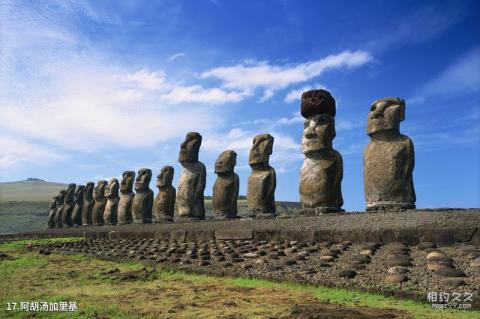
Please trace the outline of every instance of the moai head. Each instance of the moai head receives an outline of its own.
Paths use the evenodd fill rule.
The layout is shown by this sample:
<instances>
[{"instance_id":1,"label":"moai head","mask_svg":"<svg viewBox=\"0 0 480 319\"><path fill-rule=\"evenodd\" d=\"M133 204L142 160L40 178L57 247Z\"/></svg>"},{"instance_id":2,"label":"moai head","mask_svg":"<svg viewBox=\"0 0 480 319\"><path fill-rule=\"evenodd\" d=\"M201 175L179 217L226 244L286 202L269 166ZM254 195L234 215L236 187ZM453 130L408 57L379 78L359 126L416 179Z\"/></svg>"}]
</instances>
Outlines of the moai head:
<instances>
[{"instance_id":1,"label":"moai head","mask_svg":"<svg viewBox=\"0 0 480 319\"><path fill-rule=\"evenodd\" d=\"M93 197L96 199L103 199L105 196L105 189L107 185L108 184L106 180L99 180L93 191Z\"/></svg>"},{"instance_id":2,"label":"moai head","mask_svg":"<svg viewBox=\"0 0 480 319\"><path fill-rule=\"evenodd\" d=\"M231 150L226 150L220 154L215 164L215 173L218 174L224 174L229 173L234 171L234 168L236 164L237 153L235 151Z\"/></svg>"},{"instance_id":3,"label":"moai head","mask_svg":"<svg viewBox=\"0 0 480 319\"><path fill-rule=\"evenodd\" d=\"M115 178L111 178L108 184L105 189L105 197L108 198L113 198L118 197L119 184L117 179Z\"/></svg>"},{"instance_id":4,"label":"moai head","mask_svg":"<svg viewBox=\"0 0 480 319\"><path fill-rule=\"evenodd\" d=\"M63 204L66 192L66 190L61 190L57 196L57 205L59 205Z\"/></svg>"},{"instance_id":5,"label":"moai head","mask_svg":"<svg viewBox=\"0 0 480 319\"><path fill-rule=\"evenodd\" d=\"M250 151L249 158L249 164L251 167L268 165L269 161L269 157L272 153L274 138L269 134L260 134L255 137L253 141L253 145Z\"/></svg>"},{"instance_id":6,"label":"moai head","mask_svg":"<svg viewBox=\"0 0 480 319\"><path fill-rule=\"evenodd\" d=\"M302 152L306 154L332 148L332 142L336 135L334 117L336 113L336 107L335 100L327 90L311 90L303 93L301 100L301 113L306 119L304 123L304 128L302 136Z\"/></svg>"},{"instance_id":7,"label":"moai head","mask_svg":"<svg viewBox=\"0 0 480 319\"><path fill-rule=\"evenodd\" d=\"M84 196L83 194L85 186L81 185L78 185L75 192L75 203L81 203L83 202Z\"/></svg>"},{"instance_id":8,"label":"moai head","mask_svg":"<svg viewBox=\"0 0 480 319\"><path fill-rule=\"evenodd\" d=\"M70 204L74 202L74 200L76 184L72 183L70 183L66 191L64 201L65 204Z\"/></svg>"},{"instance_id":9,"label":"moai head","mask_svg":"<svg viewBox=\"0 0 480 319\"><path fill-rule=\"evenodd\" d=\"M156 185L159 189L165 186L169 186L172 185L173 178L174 174L174 168L171 166L167 166L163 167L160 173L157 177L157 181Z\"/></svg>"},{"instance_id":10,"label":"moai head","mask_svg":"<svg viewBox=\"0 0 480 319\"><path fill-rule=\"evenodd\" d=\"M133 171L124 171L122 177L120 188L121 193L126 194L132 193L133 186L135 178L135 172Z\"/></svg>"},{"instance_id":11,"label":"moai head","mask_svg":"<svg viewBox=\"0 0 480 319\"><path fill-rule=\"evenodd\" d=\"M151 169L143 168L138 171L138 174L135 183L135 189L137 192L140 191L145 191L149 189L149 184L151 180L152 173Z\"/></svg>"},{"instance_id":12,"label":"moai head","mask_svg":"<svg viewBox=\"0 0 480 319\"><path fill-rule=\"evenodd\" d=\"M388 131L393 132L399 132L400 122L404 120L405 116L405 101L400 98L388 97L382 99L376 100L372 105L368 117L367 134L371 136L376 133Z\"/></svg>"},{"instance_id":13,"label":"moai head","mask_svg":"<svg viewBox=\"0 0 480 319\"><path fill-rule=\"evenodd\" d=\"M87 182L87 183L84 189L84 198L86 198L91 199L93 196L93 192L95 184L92 182Z\"/></svg>"},{"instance_id":14,"label":"moai head","mask_svg":"<svg viewBox=\"0 0 480 319\"><path fill-rule=\"evenodd\" d=\"M58 200L59 195L57 195L53 197L49 207L50 209L54 209L56 206L59 199Z\"/></svg>"},{"instance_id":15,"label":"moai head","mask_svg":"<svg viewBox=\"0 0 480 319\"><path fill-rule=\"evenodd\" d=\"M196 132L189 132L186 136L185 141L181 145L179 155L179 159L178 159L180 163L191 162L198 162L198 155L202 140L202 136Z\"/></svg>"}]
</instances>

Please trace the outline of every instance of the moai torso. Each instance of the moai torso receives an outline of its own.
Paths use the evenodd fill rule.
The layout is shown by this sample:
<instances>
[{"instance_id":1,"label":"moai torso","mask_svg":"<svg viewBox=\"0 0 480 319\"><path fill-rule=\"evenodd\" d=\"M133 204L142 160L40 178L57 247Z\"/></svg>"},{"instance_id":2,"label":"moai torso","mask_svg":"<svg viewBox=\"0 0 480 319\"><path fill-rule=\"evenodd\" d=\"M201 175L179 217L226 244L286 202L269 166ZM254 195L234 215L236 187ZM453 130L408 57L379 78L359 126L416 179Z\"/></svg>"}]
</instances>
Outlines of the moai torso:
<instances>
[{"instance_id":1,"label":"moai torso","mask_svg":"<svg viewBox=\"0 0 480 319\"><path fill-rule=\"evenodd\" d=\"M302 152L305 156L300 175L300 184L299 189L300 195L300 199L303 209L300 214L311 215L332 212L342 211L343 199L341 191L341 184L343 176L343 162L340 153L332 148L332 143L335 136L335 124L334 117L336 114L336 109L335 100L327 90L311 90L303 93L301 100L301 114L306 118L302 135Z\"/></svg>"},{"instance_id":2,"label":"moai torso","mask_svg":"<svg viewBox=\"0 0 480 319\"><path fill-rule=\"evenodd\" d=\"M174 173L174 168L170 166L166 166L162 168L161 173L157 177L157 186L159 191L155 199L154 204L153 210L155 214L155 223L172 222L174 219L174 211L176 196L176 191L172 184L173 177Z\"/></svg>"},{"instance_id":3,"label":"moai torso","mask_svg":"<svg viewBox=\"0 0 480 319\"><path fill-rule=\"evenodd\" d=\"M105 224L112 225L117 225L117 211L119 199L118 195L119 185L117 178L112 178L105 189L105 197L107 201L106 204L103 217Z\"/></svg>"},{"instance_id":4,"label":"moai torso","mask_svg":"<svg viewBox=\"0 0 480 319\"><path fill-rule=\"evenodd\" d=\"M399 133L400 122L404 120L405 112L405 101L398 98L384 98L374 102L368 117L368 125L367 132L371 139L364 152L364 186L367 210L404 209L415 208L416 199L413 182L414 154L413 142L406 136Z\"/></svg>"},{"instance_id":5,"label":"moai torso","mask_svg":"<svg viewBox=\"0 0 480 319\"><path fill-rule=\"evenodd\" d=\"M342 157L338 152L332 149L324 152L318 156L306 157L301 168L300 179L300 200L304 208L320 208L324 212L335 211L339 210L343 204L343 200L341 192L341 185L343 170Z\"/></svg>"},{"instance_id":6,"label":"moai torso","mask_svg":"<svg viewBox=\"0 0 480 319\"><path fill-rule=\"evenodd\" d=\"M72 183L73 184L69 184L69 186L65 194L64 205L62 211L62 221L63 227L69 227L73 226L72 219L72 215L75 203L74 202L75 191L76 185Z\"/></svg>"},{"instance_id":7,"label":"moai torso","mask_svg":"<svg viewBox=\"0 0 480 319\"><path fill-rule=\"evenodd\" d=\"M151 223L152 219L153 191L149 187L150 182L152 173L150 169L140 169L137 176L135 183L135 189L136 193L133 200L132 207L132 211L133 223L138 224L144 224Z\"/></svg>"},{"instance_id":8,"label":"moai torso","mask_svg":"<svg viewBox=\"0 0 480 319\"><path fill-rule=\"evenodd\" d=\"M276 174L274 169L268 164L270 155L272 154L273 142L274 140L272 136L268 134L261 134L254 137L253 145L249 157L249 164L252 168L252 172L248 179L247 198L247 204L250 215L254 217L274 217L276 214L275 200L274 195L276 187Z\"/></svg>"},{"instance_id":9,"label":"moai torso","mask_svg":"<svg viewBox=\"0 0 480 319\"><path fill-rule=\"evenodd\" d=\"M92 223L96 226L105 224L103 217L104 212L106 204L106 199L104 195L105 189L107 185L107 181L103 180L102 180L97 183L97 184L94 189L93 194L94 202L95 200L94 205L92 213Z\"/></svg>"},{"instance_id":10,"label":"moai torso","mask_svg":"<svg viewBox=\"0 0 480 319\"><path fill-rule=\"evenodd\" d=\"M50 208L48 223L47 225L49 229L51 229L55 228L55 221L56 207L56 203L58 199L58 195L54 197L50 203L49 210Z\"/></svg>"},{"instance_id":11,"label":"moai torso","mask_svg":"<svg viewBox=\"0 0 480 319\"><path fill-rule=\"evenodd\" d=\"M229 219L237 217L237 202L239 191L239 177L234 171L234 167L236 164L236 160L237 154L233 151L229 150L220 154L220 155L215 164L215 173L217 174L217 178L214 184L212 200L213 212L216 219Z\"/></svg>"},{"instance_id":12,"label":"moai torso","mask_svg":"<svg viewBox=\"0 0 480 319\"><path fill-rule=\"evenodd\" d=\"M82 225L85 226L92 225L93 221L92 222L92 218L94 203L93 195L94 183L92 182L88 182L85 187L83 193L83 199L84 201L82 209Z\"/></svg>"},{"instance_id":13,"label":"moai torso","mask_svg":"<svg viewBox=\"0 0 480 319\"><path fill-rule=\"evenodd\" d=\"M198 154L202 139L201 135L195 132L191 132L187 134L185 141L181 145L179 156L179 161L183 167L179 181L176 200L177 204L179 217L193 219L205 219L204 196L204 192L206 181L206 169L203 163L198 161Z\"/></svg>"},{"instance_id":14,"label":"moai torso","mask_svg":"<svg viewBox=\"0 0 480 319\"><path fill-rule=\"evenodd\" d=\"M55 228L61 228L63 227L62 216L64 204L64 200L66 191L64 190L62 190L57 197L56 205L55 220Z\"/></svg>"},{"instance_id":15,"label":"moai torso","mask_svg":"<svg viewBox=\"0 0 480 319\"><path fill-rule=\"evenodd\" d=\"M82 185L78 185L76 190L75 193L75 198L74 200L75 204L72 215L72 222L74 226L78 226L82 225L82 211L84 202L84 198L83 194L84 190L84 186Z\"/></svg>"},{"instance_id":16,"label":"moai torso","mask_svg":"<svg viewBox=\"0 0 480 319\"><path fill-rule=\"evenodd\" d=\"M118 205L117 214L118 224L131 224L133 219L132 216L132 209L133 199L135 195L132 190L133 189L133 185L135 178L135 172L131 171L124 171L123 176L120 187L120 195Z\"/></svg>"}]
</instances>

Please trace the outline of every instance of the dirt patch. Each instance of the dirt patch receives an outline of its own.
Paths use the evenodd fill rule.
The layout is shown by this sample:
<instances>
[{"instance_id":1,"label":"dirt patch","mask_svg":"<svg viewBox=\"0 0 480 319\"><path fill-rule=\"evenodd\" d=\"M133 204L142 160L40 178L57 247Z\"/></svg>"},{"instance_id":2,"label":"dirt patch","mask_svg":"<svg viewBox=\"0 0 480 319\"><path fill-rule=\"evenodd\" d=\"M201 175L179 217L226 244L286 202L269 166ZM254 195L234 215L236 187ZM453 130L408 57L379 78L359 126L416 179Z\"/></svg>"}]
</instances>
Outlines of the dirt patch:
<instances>
[{"instance_id":1,"label":"dirt patch","mask_svg":"<svg viewBox=\"0 0 480 319\"><path fill-rule=\"evenodd\" d=\"M346 307L338 305L325 303L312 303L308 304L297 304L292 307L291 311L286 315L279 318L285 319L289 318L296 319L321 319L325 318L332 319L340 318L363 319L375 318L380 319L407 318L412 318L406 314L407 313L386 309L378 309L362 307L354 308Z\"/></svg>"}]
</instances>

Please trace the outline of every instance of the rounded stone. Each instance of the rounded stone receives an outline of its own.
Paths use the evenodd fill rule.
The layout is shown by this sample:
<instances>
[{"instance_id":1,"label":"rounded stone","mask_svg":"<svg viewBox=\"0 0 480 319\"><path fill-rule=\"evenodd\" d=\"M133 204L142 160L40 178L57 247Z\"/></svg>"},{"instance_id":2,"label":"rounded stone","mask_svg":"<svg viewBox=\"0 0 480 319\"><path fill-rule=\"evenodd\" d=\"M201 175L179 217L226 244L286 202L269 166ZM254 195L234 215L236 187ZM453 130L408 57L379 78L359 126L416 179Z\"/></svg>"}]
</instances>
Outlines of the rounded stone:
<instances>
[{"instance_id":1,"label":"rounded stone","mask_svg":"<svg viewBox=\"0 0 480 319\"><path fill-rule=\"evenodd\" d=\"M385 262L387 266L391 267L396 266L402 266L406 267L411 266L410 259L410 257L405 255L392 255L387 258L386 262Z\"/></svg>"},{"instance_id":2,"label":"rounded stone","mask_svg":"<svg viewBox=\"0 0 480 319\"><path fill-rule=\"evenodd\" d=\"M476 268L480 268L480 257L475 258L473 261L472 261L470 265L472 266L470 267Z\"/></svg>"},{"instance_id":3,"label":"rounded stone","mask_svg":"<svg viewBox=\"0 0 480 319\"><path fill-rule=\"evenodd\" d=\"M422 242L418 244L417 247L419 250L423 250L427 249L436 248L436 247L435 243L429 242Z\"/></svg>"},{"instance_id":4,"label":"rounded stone","mask_svg":"<svg viewBox=\"0 0 480 319\"><path fill-rule=\"evenodd\" d=\"M363 249L365 250L360 251L360 255L367 256L372 256L374 253L372 249Z\"/></svg>"},{"instance_id":5,"label":"rounded stone","mask_svg":"<svg viewBox=\"0 0 480 319\"><path fill-rule=\"evenodd\" d=\"M350 270L350 269L348 270L344 270L339 273L339 275L340 277L349 279L354 278L357 274L358 273L354 270Z\"/></svg>"},{"instance_id":6,"label":"rounded stone","mask_svg":"<svg viewBox=\"0 0 480 319\"><path fill-rule=\"evenodd\" d=\"M436 273L434 274L444 277L465 277L465 275L461 270L454 268L441 268L433 272Z\"/></svg>"},{"instance_id":7,"label":"rounded stone","mask_svg":"<svg viewBox=\"0 0 480 319\"><path fill-rule=\"evenodd\" d=\"M260 258L256 260L255 263L256 264L267 264L267 261L265 260L266 259Z\"/></svg>"},{"instance_id":8,"label":"rounded stone","mask_svg":"<svg viewBox=\"0 0 480 319\"><path fill-rule=\"evenodd\" d=\"M465 284L465 280L459 277L453 277L449 278L446 278L445 281L446 285L450 286L451 287L456 288Z\"/></svg>"},{"instance_id":9,"label":"rounded stone","mask_svg":"<svg viewBox=\"0 0 480 319\"><path fill-rule=\"evenodd\" d=\"M441 259L446 257L446 256L443 252L436 250L437 251L433 251L427 254L426 258L428 262L429 261L435 259Z\"/></svg>"},{"instance_id":10,"label":"rounded stone","mask_svg":"<svg viewBox=\"0 0 480 319\"><path fill-rule=\"evenodd\" d=\"M398 284L407 281L407 276L404 274L390 274L386 276L385 279L386 282L391 283Z\"/></svg>"},{"instance_id":11,"label":"rounded stone","mask_svg":"<svg viewBox=\"0 0 480 319\"><path fill-rule=\"evenodd\" d=\"M329 256L323 255L325 256L321 256L319 259L320 261L327 262L331 262L335 259L334 258L333 256Z\"/></svg>"}]
</instances>

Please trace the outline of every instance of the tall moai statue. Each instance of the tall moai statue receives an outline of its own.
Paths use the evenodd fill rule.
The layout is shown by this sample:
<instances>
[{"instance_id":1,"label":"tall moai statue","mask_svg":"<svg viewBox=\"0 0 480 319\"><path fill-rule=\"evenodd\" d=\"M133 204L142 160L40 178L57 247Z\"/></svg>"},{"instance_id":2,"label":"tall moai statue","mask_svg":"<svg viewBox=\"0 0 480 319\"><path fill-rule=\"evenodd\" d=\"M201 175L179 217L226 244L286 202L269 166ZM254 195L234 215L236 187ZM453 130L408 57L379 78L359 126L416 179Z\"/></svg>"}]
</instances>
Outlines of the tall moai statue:
<instances>
[{"instance_id":1,"label":"tall moai statue","mask_svg":"<svg viewBox=\"0 0 480 319\"><path fill-rule=\"evenodd\" d=\"M82 225L84 226L88 226L93 224L92 216L93 212L93 209L95 202L93 198L93 192L95 184L92 182L88 182L85 187L83 191L83 199L84 201L82 209Z\"/></svg>"},{"instance_id":2,"label":"tall moai statue","mask_svg":"<svg viewBox=\"0 0 480 319\"><path fill-rule=\"evenodd\" d=\"M239 191L239 176L233 171L236 164L237 153L232 150L227 150L220 154L215 164L215 173L218 175L213 187L213 195L212 199L213 211L216 219L233 219L237 217L237 202Z\"/></svg>"},{"instance_id":3,"label":"tall moai statue","mask_svg":"<svg viewBox=\"0 0 480 319\"><path fill-rule=\"evenodd\" d=\"M204 164L198 160L198 155L202 140L202 136L196 132L189 132L186 136L185 140L181 145L178 159L183 168L180 176L176 201L177 203L179 217L195 220L202 220L205 218L204 193L206 182L206 169Z\"/></svg>"},{"instance_id":4,"label":"tall moai statue","mask_svg":"<svg viewBox=\"0 0 480 319\"><path fill-rule=\"evenodd\" d=\"M122 225L123 224L131 224L133 219L132 216L132 205L135 194L133 191L133 186L135 179L135 171L125 171L123 173L122 180L120 186L120 196L118 206L118 215L117 213L118 224Z\"/></svg>"},{"instance_id":5,"label":"tall moai statue","mask_svg":"<svg viewBox=\"0 0 480 319\"><path fill-rule=\"evenodd\" d=\"M155 199L153 208L155 215L155 223L173 222L174 218L174 211L176 195L176 191L172 184L174 173L174 168L171 166L164 166L157 177L157 181L156 185L159 191Z\"/></svg>"},{"instance_id":6,"label":"tall moai statue","mask_svg":"<svg viewBox=\"0 0 480 319\"><path fill-rule=\"evenodd\" d=\"M105 208L103 217L105 224L112 225L117 225L117 210L119 201L119 197L118 193L119 189L119 184L117 178L112 178L109 182L105 189L105 195L107 202Z\"/></svg>"},{"instance_id":7,"label":"tall moai statue","mask_svg":"<svg viewBox=\"0 0 480 319\"><path fill-rule=\"evenodd\" d=\"M58 194L56 202L55 224L55 228L62 228L63 226L62 217L62 213L64 205L64 200L66 192L66 190L62 190L59 192L59 196Z\"/></svg>"},{"instance_id":8,"label":"tall moai statue","mask_svg":"<svg viewBox=\"0 0 480 319\"><path fill-rule=\"evenodd\" d=\"M136 193L133 200L132 207L132 215L134 224L143 224L152 223L152 209L154 196L153 192L149 187L152 175L152 170L145 168L143 168L138 171L137 177L135 183L135 189Z\"/></svg>"},{"instance_id":9,"label":"tall moai statue","mask_svg":"<svg viewBox=\"0 0 480 319\"><path fill-rule=\"evenodd\" d=\"M73 226L72 219L72 215L75 203L74 201L75 197L75 194L76 184L72 183L70 183L66 191L64 201L64 206L62 210L62 221L63 227L69 227Z\"/></svg>"},{"instance_id":10,"label":"tall moai statue","mask_svg":"<svg viewBox=\"0 0 480 319\"><path fill-rule=\"evenodd\" d=\"M269 158L272 153L274 138L269 134L259 134L254 138L252 147L249 156L249 164L252 168L252 172L248 179L247 200L248 211L252 217L263 218L275 217L276 213L275 200L274 195L276 187L276 172L269 164Z\"/></svg>"},{"instance_id":11,"label":"tall moai statue","mask_svg":"<svg viewBox=\"0 0 480 319\"><path fill-rule=\"evenodd\" d=\"M301 145L303 153L305 157L300 174L300 183L299 187L300 199L303 209L301 214L310 215L315 215L325 213L342 211L343 199L341 189L341 184L343 176L343 162L342 157L339 152L332 148L332 142L336 135L335 126L335 121L336 107L335 100L328 91L319 89L307 91L302 94L301 101L301 114L305 119Z\"/></svg>"},{"instance_id":12,"label":"tall moai statue","mask_svg":"<svg viewBox=\"0 0 480 319\"><path fill-rule=\"evenodd\" d=\"M394 210L411 209L415 208L416 198L413 181L414 157L414 147L410 138L400 133L400 123L405 117L405 101L399 98L387 97L376 101L372 104L368 117L367 133L370 137L370 142L367 146L364 153L364 186L366 201L366 210L383 210L390 209Z\"/></svg>"},{"instance_id":13,"label":"tall moai statue","mask_svg":"<svg viewBox=\"0 0 480 319\"><path fill-rule=\"evenodd\" d=\"M82 185L78 185L75 192L74 201L75 204L72 215L72 220L73 226L77 227L82 225L82 213L84 201L84 188L86 188Z\"/></svg>"},{"instance_id":14,"label":"tall moai statue","mask_svg":"<svg viewBox=\"0 0 480 319\"><path fill-rule=\"evenodd\" d=\"M105 189L108 184L106 180L99 180L93 191L93 197L95 202L93 207L92 216L92 222L94 226L104 225L105 223L103 216L106 204Z\"/></svg>"},{"instance_id":15,"label":"tall moai statue","mask_svg":"<svg viewBox=\"0 0 480 319\"><path fill-rule=\"evenodd\" d=\"M49 206L50 211L49 213L49 217L47 225L49 229L51 229L55 228L55 219L56 209L56 205L58 198L59 195L57 195L52 198L52 199Z\"/></svg>"}]
</instances>

